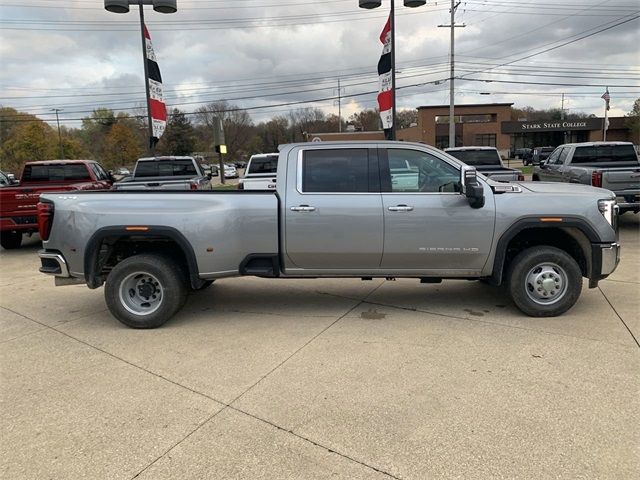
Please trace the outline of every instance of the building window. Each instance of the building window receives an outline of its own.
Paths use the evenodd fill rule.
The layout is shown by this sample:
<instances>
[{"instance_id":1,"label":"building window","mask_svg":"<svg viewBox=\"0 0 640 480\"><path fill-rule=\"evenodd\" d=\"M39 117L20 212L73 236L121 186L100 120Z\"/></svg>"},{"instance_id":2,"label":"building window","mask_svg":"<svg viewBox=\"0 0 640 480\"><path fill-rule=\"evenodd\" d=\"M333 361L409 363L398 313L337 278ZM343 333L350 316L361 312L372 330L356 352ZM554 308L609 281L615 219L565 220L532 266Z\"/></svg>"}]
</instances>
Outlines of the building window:
<instances>
[{"instance_id":1,"label":"building window","mask_svg":"<svg viewBox=\"0 0 640 480\"><path fill-rule=\"evenodd\" d=\"M496 134L476 134L475 137L475 144L478 146L487 146L496 147Z\"/></svg>"}]
</instances>

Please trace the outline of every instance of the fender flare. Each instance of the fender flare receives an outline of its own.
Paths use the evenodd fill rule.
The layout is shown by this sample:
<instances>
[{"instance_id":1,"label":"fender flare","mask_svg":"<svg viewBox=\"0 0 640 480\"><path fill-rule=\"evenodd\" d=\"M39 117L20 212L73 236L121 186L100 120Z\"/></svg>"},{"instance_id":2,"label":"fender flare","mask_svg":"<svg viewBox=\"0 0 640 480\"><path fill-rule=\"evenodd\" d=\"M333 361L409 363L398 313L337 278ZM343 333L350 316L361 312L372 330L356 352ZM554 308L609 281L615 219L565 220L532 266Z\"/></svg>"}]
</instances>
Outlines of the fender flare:
<instances>
[{"instance_id":1,"label":"fender flare","mask_svg":"<svg viewBox=\"0 0 640 480\"><path fill-rule=\"evenodd\" d=\"M101 245L106 238L113 238L124 239L132 237L165 237L175 242L180 248L186 259L187 263L189 278L192 288L197 288L202 282L199 276L199 272L195 253L192 246L183 234L173 227L159 226L148 226L148 229L144 231L126 231L126 225L119 225L100 228L92 235L87 243L84 255L84 275L87 285L91 290L100 287L103 281L98 270L98 259Z\"/></svg>"},{"instance_id":2,"label":"fender flare","mask_svg":"<svg viewBox=\"0 0 640 480\"><path fill-rule=\"evenodd\" d=\"M498 285L502 283L505 260L506 260L507 247L513 238L520 233L528 229L539 228L559 229L562 230L566 228L575 228L582 232L591 243L596 243L600 242L598 235L594 228L587 222L583 219L576 217L562 217L562 222L547 222L541 221L540 216L522 218L514 222L501 236L496 245L496 254L494 258L492 272L491 276L492 282ZM584 252L589 260L591 259L591 252Z\"/></svg>"}]
</instances>

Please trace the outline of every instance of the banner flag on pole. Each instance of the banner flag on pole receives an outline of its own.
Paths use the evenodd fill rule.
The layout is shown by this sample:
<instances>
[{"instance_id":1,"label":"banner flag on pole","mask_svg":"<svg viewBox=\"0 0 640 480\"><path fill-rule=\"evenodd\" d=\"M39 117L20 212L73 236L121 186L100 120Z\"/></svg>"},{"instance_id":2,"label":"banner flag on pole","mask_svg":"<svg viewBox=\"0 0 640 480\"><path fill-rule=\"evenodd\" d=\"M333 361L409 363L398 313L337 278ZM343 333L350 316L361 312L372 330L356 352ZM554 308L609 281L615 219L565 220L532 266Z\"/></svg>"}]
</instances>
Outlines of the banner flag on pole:
<instances>
[{"instance_id":1,"label":"banner flag on pole","mask_svg":"<svg viewBox=\"0 0 640 480\"><path fill-rule=\"evenodd\" d=\"M385 132L385 138L390 138L393 121L393 109L396 107L393 105L392 86L391 31L390 17L389 17L379 37L383 47L382 54L378 63L379 85L379 92L377 97L383 128Z\"/></svg>"},{"instance_id":2,"label":"banner flag on pole","mask_svg":"<svg viewBox=\"0 0 640 480\"><path fill-rule=\"evenodd\" d=\"M144 31L146 51L146 57L148 76L147 80L149 87L149 105L153 134L151 140L151 147L155 146L161 137L166 127L167 115L166 106L163 97L163 88L161 75L154 51L149 32L145 24Z\"/></svg>"}]
</instances>

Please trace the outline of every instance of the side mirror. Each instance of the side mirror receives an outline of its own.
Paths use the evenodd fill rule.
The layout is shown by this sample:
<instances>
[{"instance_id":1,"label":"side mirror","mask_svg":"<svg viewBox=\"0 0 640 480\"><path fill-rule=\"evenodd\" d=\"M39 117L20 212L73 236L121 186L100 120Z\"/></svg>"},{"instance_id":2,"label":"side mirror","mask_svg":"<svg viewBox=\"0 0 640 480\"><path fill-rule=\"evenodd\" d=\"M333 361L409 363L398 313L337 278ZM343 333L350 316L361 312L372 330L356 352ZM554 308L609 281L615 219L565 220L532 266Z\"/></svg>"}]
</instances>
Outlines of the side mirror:
<instances>
[{"instance_id":1,"label":"side mirror","mask_svg":"<svg viewBox=\"0 0 640 480\"><path fill-rule=\"evenodd\" d=\"M212 178L212 172L210 172L206 174L207 177L210 181Z\"/></svg>"},{"instance_id":2,"label":"side mirror","mask_svg":"<svg viewBox=\"0 0 640 480\"><path fill-rule=\"evenodd\" d=\"M547 167L547 160L540 160L539 164L537 165L542 169L548 168Z\"/></svg>"},{"instance_id":3,"label":"side mirror","mask_svg":"<svg viewBox=\"0 0 640 480\"><path fill-rule=\"evenodd\" d=\"M468 166L463 166L460 173L461 176L460 181L461 182L462 194L466 196L472 208L479 208L483 207L485 202L483 185L478 181L476 169Z\"/></svg>"}]
</instances>

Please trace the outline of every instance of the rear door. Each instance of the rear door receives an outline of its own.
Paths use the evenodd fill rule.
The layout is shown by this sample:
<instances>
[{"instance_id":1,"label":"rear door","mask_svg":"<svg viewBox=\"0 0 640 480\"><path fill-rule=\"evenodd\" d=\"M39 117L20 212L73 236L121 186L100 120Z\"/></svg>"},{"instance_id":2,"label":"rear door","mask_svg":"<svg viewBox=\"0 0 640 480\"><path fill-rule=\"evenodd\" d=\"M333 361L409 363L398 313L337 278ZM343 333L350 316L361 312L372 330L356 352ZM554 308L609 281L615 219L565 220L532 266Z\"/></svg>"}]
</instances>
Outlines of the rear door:
<instances>
[{"instance_id":1,"label":"rear door","mask_svg":"<svg viewBox=\"0 0 640 480\"><path fill-rule=\"evenodd\" d=\"M376 149L368 148L339 146L341 147L302 149L289 153L296 158L290 158L287 167L287 183L285 205L285 250L292 267L309 270L330 270L334 273L344 270L374 270L379 268L382 254L383 240L383 219Z\"/></svg>"},{"instance_id":2,"label":"rear door","mask_svg":"<svg viewBox=\"0 0 640 480\"><path fill-rule=\"evenodd\" d=\"M485 186L485 206L478 209L471 208L466 197L460 194L460 175L459 166L442 158L435 153L430 153L415 147L396 146L380 149L381 183L384 217L384 250L381 267L385 269L451 272L459 271L463 274L470 271L479 272L486 262L490 252L494 231L495 209L491 189ZM406 173L389 167L402 164L408 165ZM396 181L399 175L403 176L403 182ZM410 174L413 182L408 181Z\"/></svg>"}]
</instances>

